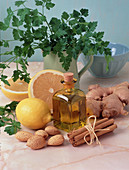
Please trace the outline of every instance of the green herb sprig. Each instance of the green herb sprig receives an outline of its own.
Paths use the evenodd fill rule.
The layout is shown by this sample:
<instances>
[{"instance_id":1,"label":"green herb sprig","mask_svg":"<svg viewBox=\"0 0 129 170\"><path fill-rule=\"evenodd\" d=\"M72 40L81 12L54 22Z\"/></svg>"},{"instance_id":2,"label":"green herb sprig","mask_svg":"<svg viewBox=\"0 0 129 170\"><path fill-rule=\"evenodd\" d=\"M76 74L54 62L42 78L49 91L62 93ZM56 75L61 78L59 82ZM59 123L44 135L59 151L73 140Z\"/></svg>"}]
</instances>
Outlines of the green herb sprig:
<instances>
[{"instance_id":1,"label":"green herb sprig","mask_svg":"<svg viewBox=\"0 0 129 170\"><path fill-rule=\"evenodd\" d=\"M5 106L4 107L0 106L0 127L5 126L6 126L4 130L4 131L10 135L12 135L16 133L17 131L21 129L21 125L20 122L16 121L16 116L14 112L18 103L19 102L14 101L10 103Z\"/></svg>"},{"instance_id":2,"label":"green herb sprig","mask_svg":"<svg viewBox=\"0 0 129 170\"><path fill-rule=\"evenodd\" d=\"M85 55L93 55L98 53L104 54L107 62L107 69L108 71L108 66L111 59L111 51L107 47L109 43L108 41L103 41L104 32L96 32L95 30L97 26L97 21L89 22L86 19L89 14L87 9L73 10L73 12L69 14L66 11L62 13L61 18L52 17L49 21L45 14L46 10L49 10L56 5L50 1L52 0L35 0L35 9L26 6L26 0L16 1L15 5L18 9L12 10L10 6L7 10L7 16L2 23L0 21L0 30L5 31L8 29L12 30L13 40L4 40L0 41L0 46L8 48L13 41L17 41L21 45L16 45L12 51L7 51L0 55L9 55L13 56L6 60L10 63L0 63L1 72L0 79L6 84L8 85L7 76L3 74L4 70L8 67L11 62L16 62L16 70L14 70L12 77L15 82L18 78L23 79L28 83L30 79L30 75L27 71L28 62L28 58L35 54L35 49L41 49L43 52L43 58L51 52L58 55L63 68L67 71L69 69L72 58L77 59L79 54L82 52ZM65 50L66 54L65 57L63 53ZM21 65L22 69L19 69L19 65Z\"/></svg>"}]
</instances>

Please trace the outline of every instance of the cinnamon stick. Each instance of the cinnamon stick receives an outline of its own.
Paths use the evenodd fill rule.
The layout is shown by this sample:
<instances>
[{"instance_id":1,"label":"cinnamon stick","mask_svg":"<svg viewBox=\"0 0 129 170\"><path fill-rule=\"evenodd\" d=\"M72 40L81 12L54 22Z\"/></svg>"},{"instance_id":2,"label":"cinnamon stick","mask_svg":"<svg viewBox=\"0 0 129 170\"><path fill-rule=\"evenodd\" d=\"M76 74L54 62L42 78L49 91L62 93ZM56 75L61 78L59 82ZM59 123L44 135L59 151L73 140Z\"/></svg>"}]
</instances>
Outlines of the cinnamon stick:
<instances>
[{"instance_id":1,"label":"cinnamon stick","mask_svg":"<svg viewBox=\"0 0 129 170\"><path fill-rule=\"evenodd\" d=\"M88 130L84 127L81 128L76 130L74 130L71 132L66 135L70 138L73 138L75 136L87 131ZM96 126L108 120L108 118L103 118L103 119L96 121L95 127ZM93 126L93 123L92 124Z\"/></svg>"},{"instance_id":2,"label":"cinnamon stick","mask_svg":"<svg viewBox=\"0 0 129 170\"><path fill-rule=\"evenodd\" d=\"M114 123L114 119L110 119L96 126L95 127L94 129L96 130L97 129L102 129ZM81 139L90 132L86 131L82 133L73 137L73 141L77 141ZM71 139L71 141L72 141L72 140Z\"/></svg>"},{"instance_id":3,"label":"cinnamon stick","mask_svg":"<svg viewBox=\"0 0 129 170\"><path fill-rule=\"evenodd\" d=\"M114 124L110 126L109 125L106 129L105 127L104 130L96 132L97 137L101 136L107 133L111 132L118 127L116 126L118 125ZM85 143L85 141L83 137L82 139L71 144L75 147ZM90 136L87 136L86 139L88 141L90 141ZM95 138L95 137L94 136L94 138Z\"/></svg>"}]
</instances>

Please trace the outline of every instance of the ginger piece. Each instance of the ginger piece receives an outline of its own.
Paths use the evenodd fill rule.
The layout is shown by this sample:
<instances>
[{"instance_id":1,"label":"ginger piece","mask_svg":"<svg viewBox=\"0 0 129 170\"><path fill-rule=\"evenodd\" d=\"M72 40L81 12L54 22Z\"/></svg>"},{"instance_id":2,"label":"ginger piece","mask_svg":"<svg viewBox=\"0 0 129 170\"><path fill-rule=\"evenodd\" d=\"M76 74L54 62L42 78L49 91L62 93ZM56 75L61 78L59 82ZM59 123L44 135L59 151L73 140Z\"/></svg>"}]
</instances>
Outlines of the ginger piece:
<instances>
[{"instance_id":1,"label":"ginger piece","mask_svg":"<svg viewBox=\"0 0 129 170\"><path fill-rule=\"evenodd\" d=\"M127 115L128 113L125 109L124 111L124 106L129 104L129 84L128 82L124 82L115 86L106 88L104 87L99 86L98 84L90 85L88 89L89 89L89 91L86 95L87 101L87 116L89 113L89 115L93 114L97 116L101 116L101 112L103 117L111 117L115 116L119 114ZM99 103L98 102L98 101L102 101L102 102L101 104ZM102 103L103 103L103 106L101 106Z\"/></svg>"},{"instance_id":2,"label":"ginger piece","mask_svg":"<svg viewBox=\"0 0 129 170\"><path fill-rule=\"evenodd\" d=\"M127 106L129 103L129 83L128 82L124 82L120 84L116 86L115 86L112 88L113 94L116 94L122 102L126 104Z\"/></svg>"},{"instance_id":3,"label":"ginger piece","mask_svg":"<svg viewBox=\"0 0 129 170\"><path fill-rule=\"evenodd\" d=\"M87 93L86 96L87 99L92 99L101 101L103 97L105 97L110 94L111 94L110 89L109 88L99 87L95 89L94 88Z\"/></svg>"},{"instance_id":4,"label":"ginger piece","mask_svg":"<svg viewBox=\"0 0 129 170\"><path fill-rule=\"evenodd\" d=\"M93 99L88 99L86 102L86 113L88 117L92 115L95 115L96 117L100 117L100 115L102 111L102 105L103 107L102 102L103 101L97 101Z\"/></svg>"},{"instance_id":5,"label":"ginger piece","mask_svg":"<svg viewBox=\"0 0 129 170\"><path fill-rule=\"evenodd\" d=\"M102 115L103 117L107 117L107 118L116 116L120 114L125 115L129 114L128 113L125 109L124 111L124 107L122 103L119 99L117 95L116 94L112 94L106 97L104 97L102 102L103 104L103 108Z\"/></svg>"},{"instance_id":6,"label":"ginger piece","mask_svg":"<svg viewBox=\"0 0 129 170\"><path fill-rule=\"evenodd\" d=\"M98 84L93 84L95 85L90 85L88 88L89 91L95 89L96 89L101 86Z\"/></svg>"}]
</instances>

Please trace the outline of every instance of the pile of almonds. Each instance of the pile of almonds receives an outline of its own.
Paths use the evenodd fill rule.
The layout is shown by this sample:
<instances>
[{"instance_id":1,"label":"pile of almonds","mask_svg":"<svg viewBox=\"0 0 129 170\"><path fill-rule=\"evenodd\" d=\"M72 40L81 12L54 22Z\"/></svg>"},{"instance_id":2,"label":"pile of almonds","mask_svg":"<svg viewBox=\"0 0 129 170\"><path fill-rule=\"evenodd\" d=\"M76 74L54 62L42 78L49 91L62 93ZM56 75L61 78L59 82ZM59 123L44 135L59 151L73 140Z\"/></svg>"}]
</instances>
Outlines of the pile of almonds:
<instances>
[{"instance_id":1,"label":"pile of almonds","mask_svg":"<svg viewBox=\"0 0 129 170\"><path fill-rule=\"evenodd\" d=\"M43 130L38 130L33 134L29 132L25 131L20 131L15 134L16 139L17 139L22 142L27 142L27 146L30 147L30 148L35 150L43 148L48 145L51 146L57 146L62 145L64 141L64 137L60 134L60 132L56 127L52 126L48 126ZM47 141L47 138L50 136L49 135L53 137L50 137Z\"/></svg>"}]
</instances>

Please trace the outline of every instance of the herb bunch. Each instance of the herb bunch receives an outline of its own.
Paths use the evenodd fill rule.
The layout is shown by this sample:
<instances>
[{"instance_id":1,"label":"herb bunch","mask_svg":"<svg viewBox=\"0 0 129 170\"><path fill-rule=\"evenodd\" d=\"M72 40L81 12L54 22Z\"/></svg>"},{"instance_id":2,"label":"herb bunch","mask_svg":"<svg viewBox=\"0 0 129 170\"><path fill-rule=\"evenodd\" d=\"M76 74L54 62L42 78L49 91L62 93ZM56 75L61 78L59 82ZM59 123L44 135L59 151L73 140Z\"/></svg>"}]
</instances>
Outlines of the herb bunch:
<instances>
[{"instance_id":1,"label":"herb bunch","mask_svg":"<svg viewBox=\"0 0 129 170\"><path fill-rule=\"evenodd\" d=\"M16 118L15 112L14 112L18 103L19 102L14 101L10 103L3 107L1 105L0 110L0 127L5 126L6 126L4 130L6 132L10 135L12 135L16 133L17 131L21 129L20 125L21 126L20 122L17 121Z\"/></svg>"},{"instance_id":2,"label":"herb bunch","mask_svg":"<svg viewBox=\"0 0 129 170\"><path fill-rule=\"evenodd\" d=\"M67 71L69 69L72 58L77 59L79 54L82 52L85 55L93 55L98 53L103 54L104 52L108 67L108 65L111 59L111 53L109 48L107 48L109 41L103 41L104 32L96 32L95 30L97 26L97 22L87 22L86 18L88 15L88 9L73 10L73 12L69 14L67 12L63 12L60 19L55 17L52 17L49 22L45 14L45 10L49 10L56 5L50 1L52 0L35 0L35 9L26 6L26 0L22 0L20 1L15 1L15 5L18 9L12 10L10 6L7 10L7 16L2 23L0 21L0 30L6 31L8 29L12 30L13 40L4 40L0 41L0 46L8 48L12 41L16 41L20 42L20 45L16 45L12 51L7 51L0 55L9 55L13 56L8 59L8 63L5 62L0 64L1 72L0 78L4 83L9 85L7 80L7 76L3 74L4 70L8 67L11 62L16 62L16 70L14 70L12 77L15 82L19 78L24 81L29 82L30 79L29 74L27 71L27 67L28 63L27 59L34 55L36 49L41 49L43 52L43 58L51 52L58 55L63 68ZM65 50L68 56L64 56L63 53ZM19 64L20 64L22 69L19 69Z\"/></svg>"}]
</instances>

